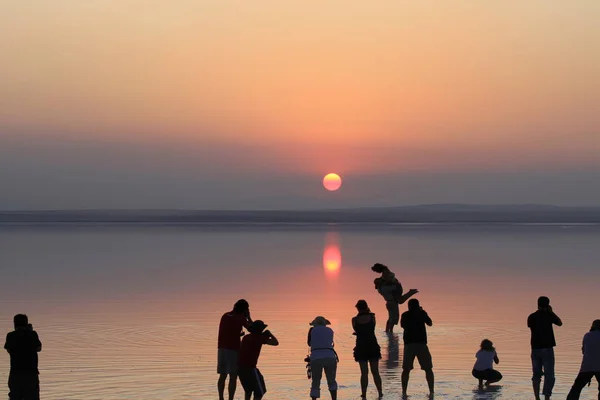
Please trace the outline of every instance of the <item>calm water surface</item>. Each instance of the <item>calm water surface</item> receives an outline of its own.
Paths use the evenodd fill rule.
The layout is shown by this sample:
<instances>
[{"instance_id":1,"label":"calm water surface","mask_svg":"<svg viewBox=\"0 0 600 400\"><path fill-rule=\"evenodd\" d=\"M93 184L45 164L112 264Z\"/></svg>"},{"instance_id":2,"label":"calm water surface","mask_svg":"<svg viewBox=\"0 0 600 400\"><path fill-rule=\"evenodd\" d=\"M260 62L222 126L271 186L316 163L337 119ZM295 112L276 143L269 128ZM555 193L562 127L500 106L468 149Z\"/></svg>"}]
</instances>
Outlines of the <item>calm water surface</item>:
<instances>
[{"instance_id":1,"label":"calm water surface","mask_svg":"<svg viewBox=\"0 0 600 400\"><path fill-rule=\"evenodd\" d=\"M240 297L250 301L253 318L265 320L282 345L264 348L259 363L269 390L266 399L308 399L309 384L302 361L307 352L305 341L309 320L320 314L332 320L340 361L339 369L340 399L358 399L360 394L358 365L352 359L353 338L350 322L357 299L365 298L378 317L378 337L382 350L381 370L387 399L398 399L403 347L397 335L389 337L384 334L385 304L373 288L374 275L369 268L374 262L387 263L406 287L420 289L419 299L435 323L428 333L436 376L436 399L531 399L530 381L529 334L526 325L527 315L535 310L538 295L548 295L565 326L557 329L557 382L553 398L564 399L580 365L580 340L595 318L600 318L600 293L599 289L600 229L592 227L513 227L509 228L395 227L364 230L255 229L115 228L5 228L0 230L0 326L8 333L14 313L27 312L45 347L39 358L43 399L216 399L216 340L219 318ZM485 392L478 391L470 374L478 344L484 337L494 340L501 362L498 367L505 377L501 384ZM425 399L427 391L423 372L417 369L411 374L410 399ZM0 376L6 382L9 358L5 352L0 361ZM596 383L583 391L582 399L597 399ZM237 398L244 398L239 386Z\"/></svg>"}]
</instances>

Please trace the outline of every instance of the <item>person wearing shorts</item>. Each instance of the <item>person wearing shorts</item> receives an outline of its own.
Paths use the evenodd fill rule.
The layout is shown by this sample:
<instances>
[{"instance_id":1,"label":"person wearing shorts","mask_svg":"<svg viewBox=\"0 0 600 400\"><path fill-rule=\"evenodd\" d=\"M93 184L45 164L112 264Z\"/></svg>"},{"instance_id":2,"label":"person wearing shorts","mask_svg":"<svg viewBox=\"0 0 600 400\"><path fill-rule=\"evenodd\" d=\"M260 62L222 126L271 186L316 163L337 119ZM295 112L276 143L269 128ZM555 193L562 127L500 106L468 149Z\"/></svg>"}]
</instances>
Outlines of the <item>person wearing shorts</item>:
<instances>
[{"instance_id":1,"label":"person wearing shorts","mask_svg":"<svg viewBox=\"0 0 600 400\"><path fill-rule=\"evenodd\" d=\"M250 334L244 337L242 341L239 356L239 377L245 392L245 399L248 400L254 395L254 400L260 400L267 391L264 378L257 366L259 356L263 345L278 346L279 342L269 330L264 330L267 326L263 321L257 320L252 323L248 328Z\"/></svg>"},{"instance_id":2,"label":"person wearing shorts","mask_svg":"<svg viewBox=\"0 0 600 400\"><path fill-rule=\"evenodd\" d=\"M418 299L411 299L408 303L408 311L402 314L400 323L402 328L404 329L403 336L405 347L404 351L402 379L402 387L403 397L406 397L410 372L414 367L414 360L417 359L421 368L425 372L431 396L434 392L434 379L432 358L427 343L427 338L426 325L432 326L432 320L420 305Z\"/></svg>"},{"instance_id":3,"label":"person wearing shorts","mask_svg":"<svg viewBox=\"0 0 600 400\"><path fill-rule=\"evenodd\" d=\"M221 318L219 327L218 342L217 369L217 373L219 374L218 385L219 400L224 400L225 383L228 376L229 377L228 396L229 400L234 400L237 383L238 369L238 361L240 345L240 337L243 336L243 328L249 326L252 322L250 316L249 305L246 300L241 299L236 302L232 311L225 313Z\"/></svg>"}]
</instances>

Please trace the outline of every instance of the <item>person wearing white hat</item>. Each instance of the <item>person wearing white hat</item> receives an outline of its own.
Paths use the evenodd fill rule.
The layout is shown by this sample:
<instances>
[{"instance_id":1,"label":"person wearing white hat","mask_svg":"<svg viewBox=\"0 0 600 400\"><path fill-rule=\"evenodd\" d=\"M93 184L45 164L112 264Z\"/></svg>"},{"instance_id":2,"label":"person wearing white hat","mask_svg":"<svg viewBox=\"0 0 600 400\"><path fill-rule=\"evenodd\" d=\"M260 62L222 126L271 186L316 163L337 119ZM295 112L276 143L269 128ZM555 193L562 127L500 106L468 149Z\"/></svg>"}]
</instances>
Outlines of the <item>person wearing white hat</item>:
<instances>
[{"instance_id":1,"label":"person wearing white hat","mask_svg":"<svg viewBox=\"0 0 600 400\"><path fill-rule=\"evenodd\" d=\"M307 342L311 349L310 357L310 361L312 373L312 382L310 395L313 400L320 397L320 385L323 372L324 370L332 400L337 400L337 388L336 375L338 360L337 354L334 349L334 331L326 325L331 325L330 321L322 316L318 316L310 323L311 327L308 333L308 338Z\"/></svg>"}]
</instances>

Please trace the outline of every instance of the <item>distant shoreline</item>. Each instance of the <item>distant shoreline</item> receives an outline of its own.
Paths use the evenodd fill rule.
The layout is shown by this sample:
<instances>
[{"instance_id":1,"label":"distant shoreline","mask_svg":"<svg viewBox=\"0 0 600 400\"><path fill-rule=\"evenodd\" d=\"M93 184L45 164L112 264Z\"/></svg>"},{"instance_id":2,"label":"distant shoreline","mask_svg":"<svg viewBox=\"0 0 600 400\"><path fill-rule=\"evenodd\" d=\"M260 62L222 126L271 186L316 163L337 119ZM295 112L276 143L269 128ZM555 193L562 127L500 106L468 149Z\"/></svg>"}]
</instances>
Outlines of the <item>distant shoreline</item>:
<instances>
[{"instance_id":1,"label":"distant shoreline","mask_svg":"<svg viewBox=\"0 0 600 400\"><path fill-rule=\"evenodd\" d=\"M121 226L125 225L148 226L252 226L285 225L289 226L337 224L342 225L422 225L526 225L526 224L579 226L600 224L600 207L566 207L535 205L490 206L484 205L425 205L417 206L323 210L266 210L262 211L204 210L68 210L46 211L0 211L0 226L97 225Z\"/></svg>"}]
</instances>

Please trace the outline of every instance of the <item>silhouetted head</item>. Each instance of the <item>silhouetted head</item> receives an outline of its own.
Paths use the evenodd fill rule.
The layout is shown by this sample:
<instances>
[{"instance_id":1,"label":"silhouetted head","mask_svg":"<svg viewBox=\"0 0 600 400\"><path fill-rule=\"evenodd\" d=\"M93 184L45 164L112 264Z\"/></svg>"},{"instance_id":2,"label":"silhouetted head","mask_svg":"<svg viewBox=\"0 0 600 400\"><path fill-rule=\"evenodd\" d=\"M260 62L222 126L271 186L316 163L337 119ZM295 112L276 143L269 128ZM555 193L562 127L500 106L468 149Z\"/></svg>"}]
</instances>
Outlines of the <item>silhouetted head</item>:
<instances>
[{"instance_id":1,"label":"silhouetted head","mask_svg":"<svg viewBox=\"0 0 600 400\"><path fill-rule=\"evenodd\" d=\"M14 316L13 320L15 329L27 329L29 324L27 315L23 314L18 314Z\"/></svg>"},{"instance_id":2,"label":"silhouetted head","mask_svg":"<svg viewBox=\"0 0 600 400\"><path fill-rule=\"evenodd\" d=\"M255 320L248 328L249 333L259 334L263 333L267 326L262 320Z\"/></svg>"},{"instance_id":3,"label":"silhouetted head","mask_svg":"<svg viewBox=\"0 0 600 400\"><path fill-rule=\"evenodd\" d=\"M550 304L550 300L549 298L545 296L542 296L538 298L538 309L546 309L548 308Z\"/></svg>"},{"instance_id":4,"label":"silhouetted head","mask_svg":"<svg viewBox=\"0 0 600 400\"><path fill-rule=\"evenodd\" d=\"M600 331L600 319L598 319L593 321L592 326L590 330L591 331Z\"/></svg>"},{"instance_id":5,"label":"silhouetted head","mask_svg":"<svg viewBox=\"0 0 600 400\"><path fill-rule=\"evenodd\" d=\"M481 343L481 350L488 351L494 351L493 343L488 339L484 339Z\"/></svg>"},{"instance_id":6,"label":"silhouetted head","mask_svg":"<svg viewBox=\"0 0 600 400\"><path fill-rule=\"evenodd\" d=\"M234 305L233 310L234 312L239 314L243 314L249 311L249 304L246 300L242 299L239 299Z\"/></svg>"},{"instance_id":7,"label":"silhouetted head","mask_svg":"<svg viewBox=\"0 0 600 400\"><path fill-rule=\"evenodd\" d=\"M388 267L382 264L378 263L376 263L371 267L372 271L376 272L377 273L383 273L384 270L388 269Z\"/></svg>"},{"instance_id":8,"label":"silhouetted head","mask_svg":"<svg viewBox=\"0 0 600 400\"><path fill-rule=\"evenodd\" d=\"M361 300L358 301L355 306L359 312L370 312L370 310L366 301L361 299Z\"/></svg>"},{"instance_id":9,"label":"silhouetted head","mask_svg":"<svg viewBox=\"0 0 600 400\"><path fill-rule=\"evenodd\" d=\"M415 298L408 300L408 309L411 310L419 310L420 308L420 304L418 299L413 299Z\"/></svg>"}]
</instances>

